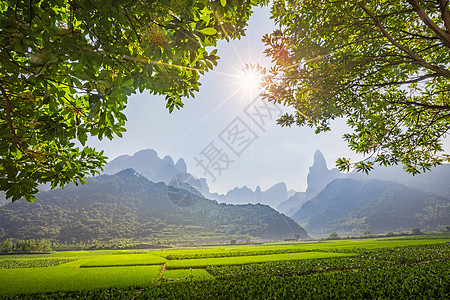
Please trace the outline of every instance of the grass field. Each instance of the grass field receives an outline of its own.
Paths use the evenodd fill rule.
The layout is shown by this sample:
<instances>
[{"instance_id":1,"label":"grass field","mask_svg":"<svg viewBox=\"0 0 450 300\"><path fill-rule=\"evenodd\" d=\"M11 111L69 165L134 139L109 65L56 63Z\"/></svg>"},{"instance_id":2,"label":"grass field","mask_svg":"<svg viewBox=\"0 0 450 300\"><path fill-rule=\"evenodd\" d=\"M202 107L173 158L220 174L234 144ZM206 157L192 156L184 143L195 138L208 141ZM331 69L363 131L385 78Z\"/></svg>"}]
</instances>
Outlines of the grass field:
<instances>
[{"instance_id":1,"label":"grass field","mask_svg":"<svg viewBox=\"0 0 450 300\"><path fill-rule=\"evenodd\" d=\"M214 279L214 277L204 269L178 269L176 270L167 270L163 272L162 278L169 280L187 280L191 278L194 279Z\"/></svg>"},{"instance_id":2,"label":"grass field","mask_svg":"<svg viewBox=\"0 0 450 300\"><path fill-rule=\"evenodd\" d=\"M80 265L81 268L92 267L125 266L151 265L160 265L166 262L166 259L162 258L162 257L149 254L110 254L92 258L90 259Z\"/></svg>"},{"instance_id":3,"label":"grass field","mask_svg":"<svg viewBox=\"0 0 450 300\"><path fill-rule=\"evenodd\" d=\"M348 253L317 252L301 252L299 253L289 253L266 255L257 255L241 256L231 257L209 258L187 259L171 260L167 261L166 266L169 269L198 268L204 268L208 266L240 265L246 264L257 263L281 261L327 258L334 257L353 256L356 254Z\"/></svg>"},{"instance_id":4,"label":"grass field","mask_svg":"<svg viewBox=\"0 0 450 300\"><path fill-rule=\"evenodd\" d=\"M86 251L59 252L49 254L0 256L0 295L4 298L20 295L33 295L52 298L55 293L73 293L74 298L106 297L102 293L115 294L118 290L127 299L136 297L143 298L169 298L184 299L193 293L201 299L199 288L214 294L218 288L225 289L223 293L215 296L220 299L235 298L234 293L248 293L239 290L235 285L264 286L259 292L272 291L270 295L260 294L252 290L248 297L273 298L279 291L288 287L302 289L298 282L302 280L305 288L317 279L310 276L327 276L327 281L336 278L336 284L341 284L341 280L359 280L365 276L380 276L380 281L399 277L396 284L404 287L408 285L401 280L407 278L437 291L437 296L450 296L449 278L450 236L424 236L419 238L415 237L326 241L322 242L306 242L251 245L158 250ZM423 296L419 286L411 289ZM307 292L297 295L307 297ZM196 286L196 291L187 291ZM386 292L396 290L394 286Z\"/></svg>"},{"instance_id":5,"label":"grass field","mask_svg":"<svg viewBox=\"0 0 450 300\"><path fill-rule=\"evenodd\" d=\"M121 267L78 268L62 266L46 268L4 269L0 271L0 289L2 295L9 295L39 293L46 293L64 291L72 291L87 290L116 287L118 288L131 287L135 286L140 287L148 286L151 281L155 281L158 277L161 270L161 265L155 266Z\"/></svg>"},{"instance_id":6,"label":"grass field","mask_svg":"<svg viewBox=\"0 0 450 300\"><path fill-rule=\"evenodd\" d=\"M426 238L418 239L414 237L379 238L361 239L334 240L311 242L279 243L256 245L244 245L222 246L200 248L174 249L169 249L154 251L152 255L157 255L163 257L182 258L180 259L189 258L220 257L259 254L271 254L271 252L287 253L311 251L346 251L354 249L373 249L389 247L402 247L412 245L429 244L442 243L450 240L450 236L437 236L433 238Z\"/></svg>"}]
</instances>

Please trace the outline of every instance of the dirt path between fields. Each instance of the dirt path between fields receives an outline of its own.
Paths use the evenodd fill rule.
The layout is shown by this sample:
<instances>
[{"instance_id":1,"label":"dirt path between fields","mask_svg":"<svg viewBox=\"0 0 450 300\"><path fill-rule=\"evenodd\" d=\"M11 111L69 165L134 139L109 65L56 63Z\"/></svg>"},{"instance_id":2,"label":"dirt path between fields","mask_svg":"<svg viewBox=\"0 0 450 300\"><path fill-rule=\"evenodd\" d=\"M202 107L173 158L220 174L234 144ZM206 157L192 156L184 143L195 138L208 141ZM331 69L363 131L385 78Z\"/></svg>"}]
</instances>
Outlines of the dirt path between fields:
<instances>
[{"instance_id":1,"label":"dirt path between fields","mask_svg":"<svg viewBox=\"0 0 450 300\"><path fill-rule=\"evenodd\" d=\"M158 280L160 280L161 279L163 274L166 269L166 265L164 264L162 264L160 275L159 274Z\"/></svg>"}]
</instances>

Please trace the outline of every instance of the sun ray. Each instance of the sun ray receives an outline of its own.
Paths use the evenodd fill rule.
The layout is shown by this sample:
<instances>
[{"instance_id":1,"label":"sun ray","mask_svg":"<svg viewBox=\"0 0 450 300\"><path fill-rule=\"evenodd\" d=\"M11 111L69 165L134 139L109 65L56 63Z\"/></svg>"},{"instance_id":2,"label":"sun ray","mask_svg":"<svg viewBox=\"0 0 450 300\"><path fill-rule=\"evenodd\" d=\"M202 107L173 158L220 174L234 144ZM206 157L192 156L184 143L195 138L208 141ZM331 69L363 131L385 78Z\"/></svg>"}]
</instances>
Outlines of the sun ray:
<instances>
[{"instance_id":1,"label":"sun ray","mask_svg":"<svg viewBox=\"0 0 450 300\"><path fill-rule=\"evenodd\" d=\"M260 72L262 68L259 63L264 55L260 53L255 63L251 62L245 63L241 53L236 47L235 43L231 42L229 44L232 48L235 54L235 60L231 61L221 58L222 64L227 64L231 69L227 72L211 70L206 73L222 76L231 79L229 82L224 81L218 89L228 89L233 88L232 93L214 107L209 113L199 120L182 135L177 138L172 144L171 147L175 147L181 140L185 138L208 118L220 108L233 99L237 100L240 104L234 106L234 114L236 114L238 110L242 109L242 105L246 105L259 97L260 86L262 75ZM250 44L248 47L248 60L252 57ZM227 32L222 28L222 29L227 36ZM221 16L215 16L219 18ZM237 97L236 95L241 95Z\"/></svg>"},{"instance_id":2,"label":"sun ray","mask_svg":"<svg viewBox=\"0 0 450 300\"><path fill-rule=\"evenodd\" d=\"M236 95L239 91L239 89L236 89L235 91L226 98L219 103L215 108L202 118L194 125L184 132L184 134L182 135L174 141L170 147L174 147L178 142L182 140L190 133L199 126L202 122L208 118L221 107L225 104Z\"/></svg>"}]
</instances>

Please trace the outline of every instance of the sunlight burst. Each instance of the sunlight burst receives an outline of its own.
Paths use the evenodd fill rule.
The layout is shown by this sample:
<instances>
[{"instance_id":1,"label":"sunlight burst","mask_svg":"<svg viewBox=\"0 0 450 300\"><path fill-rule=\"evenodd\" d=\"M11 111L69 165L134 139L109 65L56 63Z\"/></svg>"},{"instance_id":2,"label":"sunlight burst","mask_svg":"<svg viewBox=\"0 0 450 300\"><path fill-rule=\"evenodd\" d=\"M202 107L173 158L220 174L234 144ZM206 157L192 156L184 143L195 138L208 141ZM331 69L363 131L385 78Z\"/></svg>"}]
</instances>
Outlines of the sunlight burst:
<instances>
[{"instance_id":1,"label":"sunlight burst","mask_svg":"<svg viewBox=\"0 0 450 300\"><path fill-rule=\"evenodd\" d=\"M244 91L252 93L259 90L261 87L263 77L263 73L264 69L258 64L254 65L249 63L244 66L239 77L241 87Z\"/></svg>"}]
</instances>

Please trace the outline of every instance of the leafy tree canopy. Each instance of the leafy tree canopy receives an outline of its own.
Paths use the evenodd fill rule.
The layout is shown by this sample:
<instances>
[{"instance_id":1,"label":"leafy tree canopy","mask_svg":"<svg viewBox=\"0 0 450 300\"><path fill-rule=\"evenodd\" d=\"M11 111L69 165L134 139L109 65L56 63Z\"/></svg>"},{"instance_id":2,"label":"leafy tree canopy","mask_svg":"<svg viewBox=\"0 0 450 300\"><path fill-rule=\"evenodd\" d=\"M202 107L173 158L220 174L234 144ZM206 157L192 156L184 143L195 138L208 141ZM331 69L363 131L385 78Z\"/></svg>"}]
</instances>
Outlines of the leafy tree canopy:
<instances>
[{"instance_id":1,"label":"leafy tree canopy","mask_svg":"<svg viewBox=\"0 0 450 300\"><path fill-rule=\"evenodd\" d=\"M273 59L274 65L267 75L266 100L281 103L292 108L294 112L280 117L279 122L282 126L303 125L314 127L319 132L330 130L330 121L339 117L346 118L351 132L343 136L352 151L365 155L367 159L356 163L344 158L338 159L337 163L340 170L348 170L353 167L360 171L369 172L375 164L386 165L403 164L406 171L414 174L425 171L436 165L449 161L449 155L443 153L442 140L449 131L450 123L450 22L449 0L379 0L367 1L287 0L276 1L272 9L272 14L280 29L264 37L267 48L266 53Z\"/></svg>"},{"instance_id":2,"label":"leafy tree canopy","mask_svg":"<svg viewBox=\"0 0 450 300\"><path fill-rule=\"evenodd\" d=\"M127 97L136 91L150 90L153 94L165 95L168 111L182 108L182 97L193 97L199 86L199 76L217 64L217 51L212 48L219 39L233 39L242 36L253 5L264 4L265 0L195 0L165 1L143 0L139 1L123 0L46 0L36 1L6 0L0 2L0 189L6 192L6 196L14 201L24 197L28 201L33 200L39 183L51 183L52 188L72 182L82 182L88 173L93 175L107 162L102 153L84 145L88 136L111 139L125 131L126 116L122 112L127 104ZM79 148L74 144L76 139L84 146Z\"/></svg>"}]
</instances>

